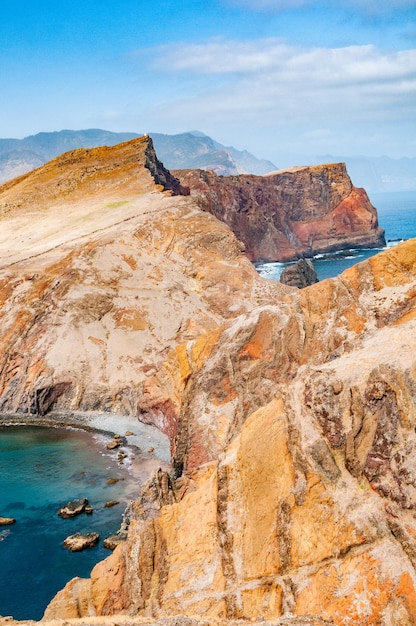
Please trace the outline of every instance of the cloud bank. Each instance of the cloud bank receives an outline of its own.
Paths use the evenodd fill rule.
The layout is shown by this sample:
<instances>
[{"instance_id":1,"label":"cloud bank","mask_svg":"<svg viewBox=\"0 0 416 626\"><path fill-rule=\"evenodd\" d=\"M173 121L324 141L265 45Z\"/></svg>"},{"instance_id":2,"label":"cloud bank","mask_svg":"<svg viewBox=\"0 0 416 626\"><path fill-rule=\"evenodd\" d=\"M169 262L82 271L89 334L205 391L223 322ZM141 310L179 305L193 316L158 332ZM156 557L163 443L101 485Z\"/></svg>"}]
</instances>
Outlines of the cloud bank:
<instances>
[{"instance_id":1,"label":"cloud bank","mask_svg":"<svg viewBox=\"0 0 416 626\"><path fill-rule=\"evenodd\" d=\"M278 114L301 118L307 115L321 113L322 118L347 115L347 119L365 119L369 115L383 119L414 114L416 87L416 50L392 52L380 51L372 45L305 49L288 45L276 38L257 41L211 41L204 45L185 45L160 49L155 64L157 71L180 75L192 75L205 86L200 93L194 93L190 100L200 99L199 105L207 112L226 110L231 105L237 112L252 110L253 114ZM178 106L187 106L185 101Z\"/></svg>"},{"instance_id":2,"label":"cloud bank","mask_svg":"<svg viewBox=\"0 0 416 626\"><path fill-rule=\"evenodd\" d=\"M164 80L187 85L187 93L174 94L173 88L169 98L153 107L150 119L160 127L160 120L177 129L199 128L209 133L213 129L234 141L242 132L258 136L263 146L273 141L293 147L298 142L297 151L322 152L382 154L386 152L401 154L404 145L416 153L416 140L410 139L405 129L416 122L416 50L390 51L381 50L373 45L350 46L335 48L316 47L310 48L289 45L280 39L270 38L256 41L234 41L217 39L201 44L167 46L153 50L151 63L154 71Z\"/></svg>"}]
</instances>

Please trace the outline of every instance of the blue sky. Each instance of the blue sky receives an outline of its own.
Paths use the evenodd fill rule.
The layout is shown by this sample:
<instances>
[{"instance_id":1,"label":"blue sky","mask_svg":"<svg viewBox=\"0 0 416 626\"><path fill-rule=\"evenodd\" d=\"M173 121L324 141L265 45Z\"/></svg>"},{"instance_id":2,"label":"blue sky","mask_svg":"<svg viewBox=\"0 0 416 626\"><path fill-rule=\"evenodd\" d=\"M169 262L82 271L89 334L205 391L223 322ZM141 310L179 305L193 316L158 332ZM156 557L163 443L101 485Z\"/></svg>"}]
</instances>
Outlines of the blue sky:
<instances>
[{"instance_id":1,"label":"blue sky","mask_svg":"<svg viewBox=\"0 0 416 626\"><path fill-rule=\"evenodd\" d=\"M279 167L313 162L318 155L416 156L416 0L159 0L2 0L0 27L0 137L22 137L39 132L65 129L100 128L117 131L177 133L198 129L221 142L272 160Z\"/></svg>"}]
</instances>

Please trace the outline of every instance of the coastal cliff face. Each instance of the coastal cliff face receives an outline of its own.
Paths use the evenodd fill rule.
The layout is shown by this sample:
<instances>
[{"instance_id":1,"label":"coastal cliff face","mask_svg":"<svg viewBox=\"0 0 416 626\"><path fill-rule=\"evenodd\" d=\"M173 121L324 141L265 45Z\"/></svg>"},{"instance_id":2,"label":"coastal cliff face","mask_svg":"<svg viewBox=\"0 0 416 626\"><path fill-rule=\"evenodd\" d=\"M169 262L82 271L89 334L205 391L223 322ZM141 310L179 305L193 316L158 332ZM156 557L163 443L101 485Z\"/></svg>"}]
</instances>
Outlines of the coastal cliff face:
<instances>
[{"instance_id":1,"label":"coastal cliff face","mask_svg":"<svg viewBox=\"0 0 416 626\"><path fill-rule=\"evenodd\" d=\"M0 412L42 415L52 409L66 411L104 410L137 416L144 393L144 381L159 368L169 351L179 343L215 328L223 321L279 296L283 288L261 279L242 253L240 244L226 226L207 213L201 212L189 197L171 195L182 191L178 181L157 161L150 139L138 139L115 147L72 151L34 171L0 187Z\"/></svg>"},{"instance_id":2,"label":"coastal cliff face","mask_svg":"<svg viewBox=\"0 0 416 626\"><path fill-rule=\"evenodd\" d=\"M334 251L350 247L377 247L385 244L384 231L379 228L376 210L371 204L365 190L353 187L344 163L306 167L296 167L261 176L246 175L222 177L210 172L199 170L177 170L175 174L185 186L189 187L192 196L202 208L226 223L244 244L247 254L252 261L288 261L318 253Z\"/></svg>"},{"instance_id":3,"label":"coastal cliff face","mask_svg":"<svg viewBox=\"0 0 416 626\"><path fill-rule=\"evenodd\" d=\"M86 151L76 151L0 188L0 275L0 410L4 413L24 412L29 420L53 410L64 420L73 411L106 411L131 415L164 431L171 441L172 470L156 472L129 510L131 520L127 540L93 570L89 579L72 579L47 607L43 622L72 619L78 625L124 623L126 619L173 620L172 624L230 624L240 619L286 624L408 626L416 622L416 240L401 244L344 272L341 276L299 290L260 278L244 255L239 242L226 225L198 207L192 196L174 196L178 184L165 170L163 184L150 139L140 139L117 147L103 152Z\"/></svg>"},{"instance_id":4,"label":"coastal cliff face","mask_svg":"<svg viewBox=\"0 0 416 626\"><path fill-rule=\"evenodd\" d=\"M162 616L185 614L223 619L275 619L288 614L300 621L313 615L329 624L415 624L416 607L416 475L415 400L416 378L416 241L400 245L345 272L341 276L286 295L278 302L257 308L176 349L149 387L177 407L177 432L172 440L177 480L158 474L137 503L127 542L94 569L89 580L74 580L59 594L46 611L45 619L120 613Z\"/></svg>"}]
</instances>

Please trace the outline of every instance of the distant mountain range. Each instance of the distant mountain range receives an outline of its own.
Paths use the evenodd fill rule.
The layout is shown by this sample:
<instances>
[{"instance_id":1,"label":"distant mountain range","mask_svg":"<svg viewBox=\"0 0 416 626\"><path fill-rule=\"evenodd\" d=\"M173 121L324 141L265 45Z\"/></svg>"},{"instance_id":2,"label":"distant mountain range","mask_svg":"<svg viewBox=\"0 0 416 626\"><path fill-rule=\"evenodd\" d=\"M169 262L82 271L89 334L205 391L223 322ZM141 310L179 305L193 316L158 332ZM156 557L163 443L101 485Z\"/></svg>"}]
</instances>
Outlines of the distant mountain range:
<instances>
[{"instance_id":1,"label":"distant mountain range","mask_svg":"<svg viewBox=\"0 0 416 626\"><path fill-rule=\"evenodd\" d=\"M184 133L172 135L150 132L159 159L171 170L180 169L199 169L212 170L220 175L254 174L262 175L278 169L276 165L267 160L257 158L247 151L240 151L231 146L227 147L197 130ZM98 129L77 130L65 130L54 132L43 132L21 139L0 139L0 183L36 168L64 152L79 148L90 148L104 145L111 146L141 136L136 133L119 133ZM376 192L416 190L416 158L393 159L388 157L348 157L341 155L325 155L315 158L314 163L324 163L344 162L355 187L364 187L368 193ZM305 163L299 165L312 165L313 163Z\"/></svg>"},{"instance_id":2,"label":"distant mountain range","mask_svg":"<svg viewBox=\"0 0 416 626\"><path fill-rule=\"evenodd\" d=\"M195 131L174 135L168 135L156 133L151 134L158 157L168 169L210 169L221 175L233 175L247 173L261 175L277 169L275 165L269 161L258 159L247 151L239 151L232 147L226 147L201 133ZM79 148L91 148L104 145L111 146L141 136L136 133L116 133L99 129L90 129L77 131L67 130L48 133L44 132L21 139L0 139L0 183L36 168L64 152Z\"/></svg>"}]
</instances>

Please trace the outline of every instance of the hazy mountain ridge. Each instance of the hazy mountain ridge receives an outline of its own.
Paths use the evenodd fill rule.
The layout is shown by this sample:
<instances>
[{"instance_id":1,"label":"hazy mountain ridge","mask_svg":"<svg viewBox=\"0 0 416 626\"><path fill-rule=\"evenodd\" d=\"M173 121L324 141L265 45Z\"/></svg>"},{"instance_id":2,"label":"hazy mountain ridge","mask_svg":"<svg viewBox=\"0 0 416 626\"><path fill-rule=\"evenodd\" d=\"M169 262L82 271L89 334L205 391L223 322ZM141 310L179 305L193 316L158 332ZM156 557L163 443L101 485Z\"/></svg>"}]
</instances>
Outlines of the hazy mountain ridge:
<instances>
[{"instance_id":1,"label":"hazy mountain ridge","mask_svg":"<svg viewBox=\"0 0 416 626\"><path fill-rule=\"evenodd\" d=\"M260 175L275 170L276 166L269 161L258 159L247 151L240 151L232 147L225 147L202 133L193 132L170 135L151 133L159 159L170 169L211 169L218 174L229 175L247 173ZM53 132L43 132L20 139L6 138L0 140L0 182L8 180L38 167L67 151L79 148L92 148L105 145L110 146L139 137L138 133L117 133L100 129L88 129L86 130L65 130Z\"/></svg>"},{"instance_id":2,"label":"hazy mountain ridge","mask_svg":"<svg viewBox=\"0 0 416 626\"><path fill-rule=\"evenodd\" d=\"M349 174L357 187L364 187L368 193L377 192L385 192L408 191L416 190L416 157L411 158L405 157L398 159L394 159L387 156L375 157L357 156L355 157L326 155L318 157L318 161L324 163L341 161L346 163Z\"/></svg>"}]
</instances>

